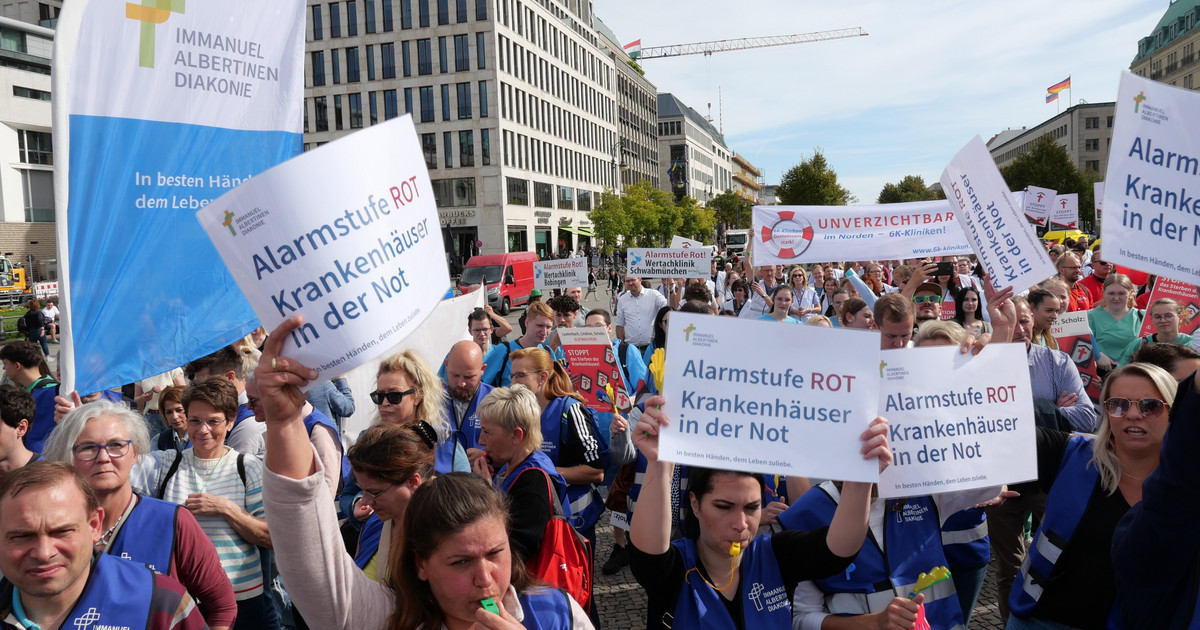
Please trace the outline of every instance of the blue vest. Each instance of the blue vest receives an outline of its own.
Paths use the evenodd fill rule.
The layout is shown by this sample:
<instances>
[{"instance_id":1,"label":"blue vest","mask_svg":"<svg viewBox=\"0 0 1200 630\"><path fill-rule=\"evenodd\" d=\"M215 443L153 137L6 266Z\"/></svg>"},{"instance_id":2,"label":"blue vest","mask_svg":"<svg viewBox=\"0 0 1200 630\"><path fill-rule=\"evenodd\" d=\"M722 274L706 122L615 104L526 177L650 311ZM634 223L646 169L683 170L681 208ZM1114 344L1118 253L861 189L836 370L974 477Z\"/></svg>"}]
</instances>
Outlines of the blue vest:
<instances>
[{"instance_id":1,"label":"blue vest","mask_svg":"<svg viewBox=\"0 0 1200 630\"><path fill-rule=\"evenodd\" d=\"M236 417L233 426L234 428L241 422L246 419L254 416L254 413L248 404L239 404Z\"/></svg>"},{"instance_id":2,"label":"blue vest","mask_svg":"<svg viewBox=\"0 0 1200 630\"><path fill-rule=\"evenodd\" d=\"M928 495L901 500L887 500L884 517L885 549L881 549L870 530L860 552L845 572L815 582L825 594L826 606L831 613L848 616L883 612L894 597L905 597L914 590L919 574L947 564L942 545L941 526L936 505ZM808 491L778 518L788 530L814 530L831 524L838 503L836 486L829 482ZM925 611L932 627L940 629L965 628L961 607L952 580L943 580L925 591Z\"/></svg>"},{"instance_id":3,"label":"blue vest","mask_svg":"<svg viewBox=\"0 0 1200 630\"><path fill-rule=\"evenodd\" d=\"M358 547L354 559L356 565L361 569L365 569L377 552L385 524L376 514L372 513L363 524L358 541Z\"/></svg>"},{"instance_id":4,"label":"blue vest","mask_svg":"<svg viewBox=\"0 0 1200 630\"><path fill-rule=\"evenodd\" d=\"M781 475L776 475L760 474L764 482L764 490L761 505L765 508L768 504L773 502L782 501L790 505L787 493L786 477Z\"/></svg>"},{"instance_id":5,"label":"blue vest","mask_svg":"<svg viewBox=\"0 0 1200 630\"><path fill-rule=\"evenodd\" d=\"M562 591L545 587L534 587L517 596L525 615L522 625L529 630L570 630L572 626L572 611L566 594Z\"/></svg>"},{"instance_id":6,"label":"blue vest","mask_svg":"<svg viewBox=\"0 0 1200 630\"><path fill-rule=\"evenodd\" d=\"M1093 456L1092 436L1075 435L1069 439L1056 479L1047 496L1045 515L1038 532L1015 579L1009 599L1011 613L1023 618L1031 616L1043 593L1042 583L1053 576L1056 561L1068 545L1084 513L1100 479L1098 469L1090 463ZM1108 625L1113 628L1113 617Z\"/></svg>"},{"instance_id":7,"label":"blue vest","mask_svg":"<svg viewBox=\"0 0 1200 630\"><path fill-rule=\"evenodd\" d=\"M739 595L742 599L743 627L756 630L790 630L792 614L791 603L776 560L770 536L757 536L744 551L739 572L740 576ZM682 628L733 629L737 627L719 593L710 586L700 574L694 539L682 538L671 543L681 552L686 573L673 614L673 627Z\"/></svg>"},{"instance_id":8,"label":"blue vest","mask_svg":"<svg viewBox=\"0 0 1200 630\"><path fill-rule=\"evenodd\" d=\"M446 400L446 417L452 419L451 423L454 428L453 434L454 440L460 444L464 450L469 449L482 449L478 440L480 432L479 418L476 411L479 403L492 391L493 387L485 383L481 382L477 391L464 413L464 417L460 419L456 417L453 400L449 395Z\"/></svg>"},{"instance_id":9,"label":"blue vest","mask_svg":"<svg viewBox=\"0 0 1200 630\"><path fill-rule=\"evenodd\" d=\"M942 542L949 568L953 574L954 570L977 568L988 564L991 555L986 516L986 512L981 508L968 508L953 514L947 518L942 527Z\"/></svg>"},{"instance_id":10,"label":"blue vest","mask_svg":"<svg viewBox=\"0 0 1200 630\"><path fill-rule=\"evenodd\" d=\"M332 432L338 448L342 455L341 460L341 480L339 484L339 493L341 489L349 479L351 472L351 466L345 454L345 451L341 436L335 423L329 418L319 411L315 409L303 419L308 434L310 438L314 429L318 424L326 427Z\"/></svg>"},{"instance_id":11,"label":"blue vest","mask_svg":"<svg viewBox=\"0 0 1200 630\"><path fill-rule=\"evenodd\" d=\"M545 472L550 478L553 483L555 491L565 511L568 505L564 489L568 486L546 454L539 451L535 451L510 472L503 468L497 472L496 480L500 479L501 475L505 475L503 480L498 482L498 487L502 494L507 494L518 477L527 469L536 468ZM567 512L564 516L571 516Z\"/></svg>"},{"instance_id":12,"label":"blue vest","mask_svg":"<svg viewBox=\"0 0 1200 630\"><path fill-rule=\"evenodd\" d=\"M105 554L100 554L95 557L87 583L79 600L62 624L61 628L85 628L103 626L113 628L127 627L133 629L140 629L148 627L154 589L155 573L143 565Z\"/></svg>"},{"instance_id":13,"label":"blue vest","mask_svg":"<svg viewBox=\"0 0 1200 630\"><path fill-rule=\"evenodd\" d=\"M179 505L157 499L140 496L138 501L107 550L108 554L127 559L146 565L154 571L165 575L169 573L175 548L176 518Z\"/></svg>"},{"instance_id":14,"label":"blue vest","mask_svg":"<svg viewBox=\"0 0 1200 630\"><path fill-rule=\"evenodd\" d=\"M438 474L448 474L453 472L454 459L457 442L453 439L440 440L434 449L435 453L435 472Z\"/></svg>"},{"instance_id":15,"label":"blue vest","mask_svg":"<svg viewBox=\"0 0 1200 630\"><path fill-rule=\"evenodd\" d=\"M56 425L54 418L54 409L55 405L54 398L58 395L59 387L52 379L46 381L52 385L44 387L38 387L30 391L35 401L35 415L32 423L24 438L26 448L34 452L41 453L45 440Z\"/></svg>"},{"instance_id":16,"label":"blue vest","mask_svg":"<svg viewBox=\"0 0 1200 630\"><path fill-rule=\"evenodd\" d=\"M567 486L566 493L568 506L564 504L564 511L570 514L571 525L579 532L585 532L594 527L604 510L603 500L593 484L572 484ZM565 432L567 413L571 405L580 403L572 397L559 397L550 402L541 417L541 426L543 437L541 450L556 467L560 465L559 456L563 439L567 437Z\"/></svg>"}]
</instances>

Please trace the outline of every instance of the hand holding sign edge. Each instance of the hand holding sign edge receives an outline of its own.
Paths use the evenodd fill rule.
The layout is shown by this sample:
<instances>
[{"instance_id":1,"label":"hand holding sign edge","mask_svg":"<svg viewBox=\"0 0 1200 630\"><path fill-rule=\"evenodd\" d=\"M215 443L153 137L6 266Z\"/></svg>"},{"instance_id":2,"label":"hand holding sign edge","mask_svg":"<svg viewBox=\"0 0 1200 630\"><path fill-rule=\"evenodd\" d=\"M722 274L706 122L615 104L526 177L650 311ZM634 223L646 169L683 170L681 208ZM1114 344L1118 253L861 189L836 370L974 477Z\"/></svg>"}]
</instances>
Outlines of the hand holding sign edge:
<instances>
[{"instance_id":1,"label":"hand holding sign edge","mask_svg":"<svg viewBox=\"0 0 1200 630\"><path fill-rule=\"evenodd\" d=\"M266 340L261 358L254 374L264 412L264 420L267 426L266 439L267 449L266 462L267 468L279 475L295 479L303 479L317 471L316 459L303 422L303 410L306 400L305 394L299 389L318 376L316 371L296 361L282 356L282 351L289 334L303 323L303 318L297 315L286 319L277 326Z\"/></svg>"}]
</instances>

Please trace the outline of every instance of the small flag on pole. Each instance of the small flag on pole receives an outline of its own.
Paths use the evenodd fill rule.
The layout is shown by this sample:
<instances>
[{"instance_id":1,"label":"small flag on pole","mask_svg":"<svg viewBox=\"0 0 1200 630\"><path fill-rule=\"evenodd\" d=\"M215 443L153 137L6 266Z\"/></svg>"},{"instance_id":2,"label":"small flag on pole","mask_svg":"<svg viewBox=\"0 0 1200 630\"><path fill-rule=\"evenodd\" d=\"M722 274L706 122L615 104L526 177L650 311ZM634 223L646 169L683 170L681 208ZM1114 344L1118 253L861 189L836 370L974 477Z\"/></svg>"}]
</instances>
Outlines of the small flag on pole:
<instances>
[{"instance_id":1,"label":"small flag on pole","mask_svg":"<svg viewBox=\"0 0 1200 630\"><path fill-rule=\"evenodd\" d=\"M1056 94L1062 91L1067 90L1071 88L1071 81L1070 77L1066 78L1066 79L1047 88L1048 93L1052 94Z\"/></svg>"},{"instance_id":2,"label":"small flag on pole","mask_svg":"<svg viewBox=\"0 0 1200 630\"><path fill-rule=\"evenodd\" d=\"M630 58L635 60L639 58L641 53L641 40L639 39L623 46L624 50Z\"/></svg>"}]
</instances>

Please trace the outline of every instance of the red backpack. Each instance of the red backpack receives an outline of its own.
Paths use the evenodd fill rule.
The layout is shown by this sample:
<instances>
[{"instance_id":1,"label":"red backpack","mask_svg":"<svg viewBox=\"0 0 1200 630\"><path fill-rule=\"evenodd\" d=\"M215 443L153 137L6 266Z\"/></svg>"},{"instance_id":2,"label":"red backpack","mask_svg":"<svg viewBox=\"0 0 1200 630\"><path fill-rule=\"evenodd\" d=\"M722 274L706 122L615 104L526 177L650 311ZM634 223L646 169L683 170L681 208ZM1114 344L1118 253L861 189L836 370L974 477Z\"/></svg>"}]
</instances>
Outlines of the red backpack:
<instances>
[{"instance_id":1,"label":"red backpack","mask_svg":"<svg viewBox=\"0 0 1200 630\"><path fill-rule=\"evenodd\" d=\"M534 466L521 473L537 470L545 478L549 494L552 500L551 515L547 522L538 553L525 561L530 576L549 586L563 590L574 599L585 611L589 609L592 596L593 576L590 558L590 543L574 529L563 515L562 505L548 474Z\"/></svg>"}]
</instances>

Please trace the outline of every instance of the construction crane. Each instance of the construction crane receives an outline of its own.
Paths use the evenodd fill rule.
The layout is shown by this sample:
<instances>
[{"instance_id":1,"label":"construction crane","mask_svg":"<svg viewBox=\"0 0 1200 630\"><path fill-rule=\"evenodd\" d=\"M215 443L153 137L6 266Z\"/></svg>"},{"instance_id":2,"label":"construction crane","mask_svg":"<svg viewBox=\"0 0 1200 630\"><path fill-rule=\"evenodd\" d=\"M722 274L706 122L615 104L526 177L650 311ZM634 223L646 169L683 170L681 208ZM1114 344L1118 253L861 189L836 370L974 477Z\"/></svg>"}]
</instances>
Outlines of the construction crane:
<instances>
[{"instance_id":1,"label":"construction crane","mask_svg":"<svg viewBox=\"0 0 1200 630\"><path fill-rule=\"evenodd\" d=\"M700 54L709 55L720 52L798 44L865 36L869 35L861 27L850 28L789 35L742 38L643 48L634 59L638 60Z\"/></svg>"}]
</instances>

